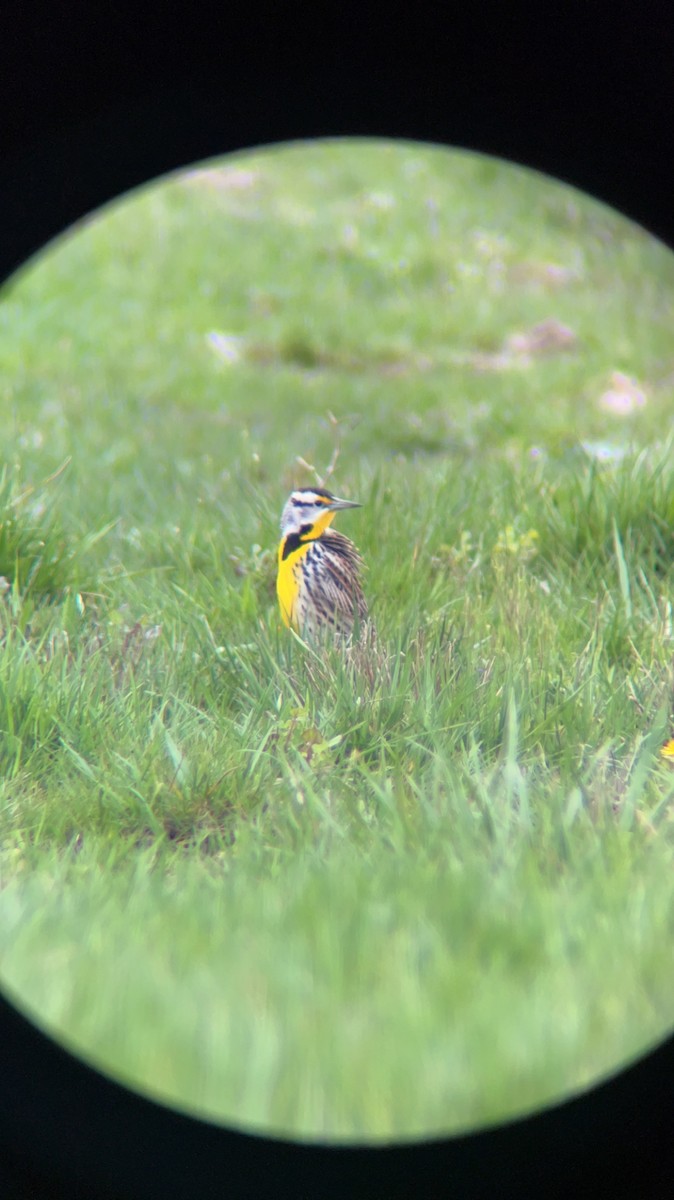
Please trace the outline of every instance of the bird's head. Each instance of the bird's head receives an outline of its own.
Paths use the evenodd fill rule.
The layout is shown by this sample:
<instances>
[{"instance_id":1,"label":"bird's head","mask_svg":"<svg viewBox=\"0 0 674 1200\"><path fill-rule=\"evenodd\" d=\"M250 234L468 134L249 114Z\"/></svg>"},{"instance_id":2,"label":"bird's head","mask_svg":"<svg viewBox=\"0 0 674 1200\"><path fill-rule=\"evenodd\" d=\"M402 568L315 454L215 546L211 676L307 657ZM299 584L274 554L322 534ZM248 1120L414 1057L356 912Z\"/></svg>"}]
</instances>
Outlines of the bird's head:
<instances>
[{"instance_id":1,"label":"bird's head","mask_svg":"<svg viewBox=\"0 0 674 1200\"><path fill-rule=\"evenodd\" d=\"M292 492L287 501L281 517L281 533L285 537L291 534L298 534L302 540L318 537L331 523L338 511L350 508L361 507L358 503L337 498L324 488L301 488Z\"/></svg>"}]
</instances>

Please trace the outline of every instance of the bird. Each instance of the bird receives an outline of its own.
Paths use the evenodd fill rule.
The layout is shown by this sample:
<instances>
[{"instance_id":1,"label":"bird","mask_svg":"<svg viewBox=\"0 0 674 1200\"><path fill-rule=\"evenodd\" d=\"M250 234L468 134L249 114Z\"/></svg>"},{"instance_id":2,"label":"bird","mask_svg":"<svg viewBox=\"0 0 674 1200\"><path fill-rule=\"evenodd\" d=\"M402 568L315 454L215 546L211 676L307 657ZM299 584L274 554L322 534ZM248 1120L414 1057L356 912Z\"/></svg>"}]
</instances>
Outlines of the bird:
<instances>
[{"instance_id":1,"label":"bird","mask_svg":"<svg viewBox=\"0 0 674 1200\"><path fill-rule=\"evenodd\" d=\"M281 538L278 549L277 594L283 623L309 641L328 634L337 640L349 639L356 627L366 630L368 609L360 578L363 561L354 543L330 526L336 514L342 510L361 507L357 502L338 498L323 487L305 487L292 491L283 509L281 520Z\"/></svg>"}]
</instances>

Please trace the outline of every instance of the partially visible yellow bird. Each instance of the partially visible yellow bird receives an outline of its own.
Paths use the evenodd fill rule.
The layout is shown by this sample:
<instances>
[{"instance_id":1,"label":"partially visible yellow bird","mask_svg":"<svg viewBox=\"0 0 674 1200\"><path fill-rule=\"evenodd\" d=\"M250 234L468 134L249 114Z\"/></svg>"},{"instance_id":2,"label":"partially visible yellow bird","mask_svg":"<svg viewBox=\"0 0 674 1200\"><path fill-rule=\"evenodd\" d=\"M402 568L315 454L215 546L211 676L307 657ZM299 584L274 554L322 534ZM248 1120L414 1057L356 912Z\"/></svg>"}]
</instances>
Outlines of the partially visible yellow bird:
<instances>
[{"instance_id":1,"label":"partially visible yellow bird","mask_svg":"<svg viewBox=\"0 0 674 1200\"><path fill-rule=\"evenodd\" d=\"M355 625L364 626L369 612L360 581L362 559L354 544L342 534L329 528L338 511L362 506L352 501L340 499L322 487L298 489L292 492L283 510L281 521L281 539L278 550L277 593L283 622L304 637L312 638L327 631L343 637L352 633Z\"/></svg>"}]
</instances>

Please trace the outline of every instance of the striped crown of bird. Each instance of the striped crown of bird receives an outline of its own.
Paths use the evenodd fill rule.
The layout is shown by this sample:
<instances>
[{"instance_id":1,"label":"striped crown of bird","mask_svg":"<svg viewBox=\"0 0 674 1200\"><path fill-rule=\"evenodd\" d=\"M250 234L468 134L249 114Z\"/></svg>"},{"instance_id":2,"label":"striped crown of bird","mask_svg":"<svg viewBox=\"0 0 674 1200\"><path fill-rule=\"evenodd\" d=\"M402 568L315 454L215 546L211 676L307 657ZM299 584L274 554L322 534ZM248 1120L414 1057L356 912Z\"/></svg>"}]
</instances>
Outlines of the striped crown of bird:
<instances>
[{"instance_id":1,"label":"striped crown of bird","mask_svg":"<svg viewBox=\"0 0 674 1200\"><path fill-rule=\"evenodd\" d=\"M325 632L342 637L349 636L356 625L364 627L368 611L360 580L362 559L355 545L346 537L330 527L335 515L342 510L361 507L355 502L338 498L323 487L294 489L286 502L281 519L281 539L278 550L277 593L283 622L304 637L312 638Z\"/></svg>"}]
</instances>

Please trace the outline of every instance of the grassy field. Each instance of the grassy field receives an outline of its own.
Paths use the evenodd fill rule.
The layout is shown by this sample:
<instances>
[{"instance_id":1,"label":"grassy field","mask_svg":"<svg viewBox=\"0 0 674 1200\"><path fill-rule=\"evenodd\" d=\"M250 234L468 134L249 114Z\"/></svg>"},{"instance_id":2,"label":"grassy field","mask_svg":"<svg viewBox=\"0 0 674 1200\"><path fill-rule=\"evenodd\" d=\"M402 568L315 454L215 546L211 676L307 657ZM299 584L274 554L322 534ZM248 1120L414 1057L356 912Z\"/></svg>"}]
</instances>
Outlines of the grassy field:
<instances>
[{"instance_id":1,"label":"grassy field","mask_svg":"<svg viewBox=\"0 0 674 1200\"><path fill-rule=\"evenodd\" d=\"M411 144L341 143L290 146L186 173L83 222L0 294L0 398L5 468L0 484L0 977L9 996L82 1056L149 1094L219 1120L303 1138L391 1139L466 1129L528 1111L600 1079L660 1038L673 1023L674 773L660 751L673 717L674 446L672 441L674 258L640 229L568 189L498 163ZM364 507L336 522L362 549L379 645L353 662L305 646L281 627L273 590L278 519L289 488L325 477Z\"/></svg>"}]
</instances>

